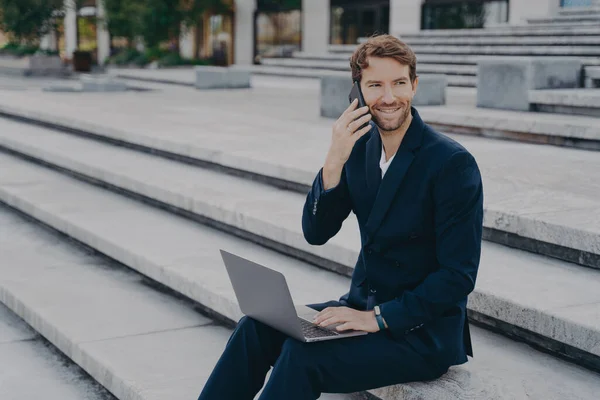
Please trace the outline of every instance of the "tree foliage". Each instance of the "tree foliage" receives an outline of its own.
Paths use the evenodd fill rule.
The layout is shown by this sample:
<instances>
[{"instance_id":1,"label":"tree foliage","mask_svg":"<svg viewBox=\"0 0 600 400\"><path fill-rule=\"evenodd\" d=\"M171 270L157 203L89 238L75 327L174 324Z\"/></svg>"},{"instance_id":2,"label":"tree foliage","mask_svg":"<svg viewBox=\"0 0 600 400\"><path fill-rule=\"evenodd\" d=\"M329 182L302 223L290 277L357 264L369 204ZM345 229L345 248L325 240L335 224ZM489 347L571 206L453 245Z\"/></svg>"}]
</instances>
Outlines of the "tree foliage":
<instances>
[{"instance_id":1,"label":"tree foliage","mask_svg":"<svg viewBox=\"0 0 600 400\"><path fill-rule=\"evenodd\" d=\"M127 38L131 46L133 45L134 39L142 34L143 30L142 25L142 17L146 8L145 0L104 0L105 14L105 22L108 30L112 36Z\"/></svg>"},{"instance_id":2,"label":"tree foliage","mask_svg":"<svg viewBox=\"0 0 600 400\"><path fill-rule=\"evenodd\" d=\"M0 29L7 33L19 42L34 43L43 35L48 33L52 28L53 12L63 9L63 0L0 0Z\"/></svg>"},{"instance_id":3,"label":"tree foliage","mask_svg":"<svg viewBox=\"0 0 600 400\"><path fill-rule=\"evenodd\" d=\"M142 37L147 47L155 47L165 41L170 41L176 44L181 32L181 26L198 27L205 12L212 12L217 14L226 12L230 8L224 0L105 0L105 5L107 27L112 36L128 38L132 42L135 37Z\"/></svg>"}]
</instances>

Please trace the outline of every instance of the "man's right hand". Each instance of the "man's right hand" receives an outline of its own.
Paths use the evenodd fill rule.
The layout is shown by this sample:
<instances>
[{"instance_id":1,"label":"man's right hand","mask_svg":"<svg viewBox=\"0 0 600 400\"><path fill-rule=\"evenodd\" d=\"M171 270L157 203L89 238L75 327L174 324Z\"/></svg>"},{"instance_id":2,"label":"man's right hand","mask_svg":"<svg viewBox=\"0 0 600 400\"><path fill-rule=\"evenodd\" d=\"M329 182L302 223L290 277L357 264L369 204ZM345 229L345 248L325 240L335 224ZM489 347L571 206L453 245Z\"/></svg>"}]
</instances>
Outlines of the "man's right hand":
<instances>
[{"instance_id":1,"label":"man's right hand","mask_svg":"<svg viewBox=\"0 0 600 400\"><path fill-rule=\"evenodd\" d=\"M350 156L355 143L364 135L370 131L371 127L370 124L360 130L359 127L371 120L371 114L367 114L369 110L368 106L357 109L358 100L355 99L334 124L332 132L332 140L323 169L323 183L326 190L337 186L341 177L341 172L344 165Z\"/></svg>"}]
</instances>

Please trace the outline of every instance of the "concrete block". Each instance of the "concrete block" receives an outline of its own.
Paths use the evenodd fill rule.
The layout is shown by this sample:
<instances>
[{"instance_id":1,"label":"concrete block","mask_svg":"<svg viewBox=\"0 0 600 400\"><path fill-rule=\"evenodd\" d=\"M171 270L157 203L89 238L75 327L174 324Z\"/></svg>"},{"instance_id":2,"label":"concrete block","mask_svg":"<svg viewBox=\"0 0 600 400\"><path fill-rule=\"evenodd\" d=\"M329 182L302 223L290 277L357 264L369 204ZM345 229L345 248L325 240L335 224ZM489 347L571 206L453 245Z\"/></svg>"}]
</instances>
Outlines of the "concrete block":
<instances>
[{"instance_id":1,"label":"concrete block","mask_svg":"<svg viewBox=\"0 0 600 400\"><path fill-rule=\"evenodd\" d=\"M64 67L59 56L35 55L27 57L0 56L0 72L4 74L27 76L63 76L69 74L69 70Z\"/></svg>"},{"instance_id":2,"label":"concrete block","mask_svg":"<svg viewBox=\"0 0 600 400\"><path fill-rule=\"evenodd\" d=\"M413 99L413 105L416 106L444 105L446 101L446 88L448 84L448 79L446 75L427 75L419 76L419 82L416 95Z\"/></svg>"},{"instance_id":3,"label":"concrete block","mask_svg":"<svg viewBox=\"0 0 600 400\"><path fill-rule=\"evenodd\" d=\"M321 76L320 97L321 104L320 107L320 115L324 117L333 118L339 118L349 105L348 96L352 87L352 80L350 74L342 76L331 75Z\"/></svg>"},{"instance_id":4,"label":"concrete block","mask_svg":"<svg viewBox=\"0 0 600 400\"><path fill-rule=\"evenodd\" d=\"M195 68L196 78L195 87L198 89L214 89L223 88L227 87L227 83L226 76L227 68L223 67L207 66L199 66Z\"/></svg>"},{"instance_id":5,"label":"concrete block","mask_svg":"<svg viewBox=\"0 0 600 400\"><path fill-rule=\"evenodd\" d=\"M82 90L84 92L117 92L126 91L128 87L126 83L120 80L110 77L105 76L99 77L93 76L83 75L80 79Z\"/></svg>"},{"instance_id":6,"label":"concrete block","mask_svg":"<svg viewBox=\"0 0 600 400\"><path fill-rule=\"evenodd\" d=\"M195 87L198 89L217 89L240 88L249 88L251 87L250 83L251 71L240 66L231 67L199 66L195 68L196 78Z\"/></svg>"},{"instance_id":7,"label":"concrete block","mask_svg":"<svg viewBox=\"0 0 600 400\"><path fill-rule=\"evenodd\" d=\"M530 106L528 96L530 89L575 88L580 86L582 67L581 61L576 58L559 58L549 57L539 58L527 57L522 59L507 58L481 59L478 64L477 95L477 106L481 107L521 111L530 111Z\"/></svg>"},{"instance_id":8,"label":"concrete block","mask_svg":"<svg viewBox=\"0 0 600 400\"><path fill-rule=\"evenodd\" d=\"M227 75L227 82L229 88L251 88L251 81L250 83L251 76L251 70L242 66L232 66L228 68Z\"/></svg>"},{"instance_id":9,"label":"concrete block","mask_svg":"<svg viewBox=\"0 0 600 400\"><path fill-rule=\"evenodd\" d=\"M62 74L64 69L62 61L59 56L35 55L29 56L29 68L33 75L58 75Z\"/></svg>"},{"instance_id":10,"label":"concrete block","mask_svg":"<svg viewBox=\"0 0 600 400\"><path fill-rule=\"evenodd\" d=\"M596 66L592 67L589 67L585 68L585 83L584 87L587 88L600 88L600 66Z\"/></svg>"}]
</instances>

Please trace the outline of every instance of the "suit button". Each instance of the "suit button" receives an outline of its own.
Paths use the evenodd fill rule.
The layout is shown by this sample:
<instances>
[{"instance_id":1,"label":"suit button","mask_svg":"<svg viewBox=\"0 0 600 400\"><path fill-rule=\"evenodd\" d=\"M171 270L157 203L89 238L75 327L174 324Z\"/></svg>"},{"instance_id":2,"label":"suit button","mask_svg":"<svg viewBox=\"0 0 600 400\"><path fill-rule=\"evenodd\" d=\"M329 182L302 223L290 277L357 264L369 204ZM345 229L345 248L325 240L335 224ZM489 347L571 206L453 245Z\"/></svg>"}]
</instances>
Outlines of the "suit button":
<instances>
[{"instance_id":1,"label":"suit button","mask_svg":"<svg viewBox=\"0 0 600 400\"><path fill-rule=\"evenodd\" d=\"M370 292L374 294L377 292L376 289L370 289Z\"/></svg>"},{"instance_id":2,"label":"suit button","mask_svg":"<svg viewBox=\"0 0 600 400\"><path fill-rule=\"evenodd\" d=\"M368 255L371 255L372 254L372 250L370 249L368 249L367 252Z\"/></svg>"}]
</instances>

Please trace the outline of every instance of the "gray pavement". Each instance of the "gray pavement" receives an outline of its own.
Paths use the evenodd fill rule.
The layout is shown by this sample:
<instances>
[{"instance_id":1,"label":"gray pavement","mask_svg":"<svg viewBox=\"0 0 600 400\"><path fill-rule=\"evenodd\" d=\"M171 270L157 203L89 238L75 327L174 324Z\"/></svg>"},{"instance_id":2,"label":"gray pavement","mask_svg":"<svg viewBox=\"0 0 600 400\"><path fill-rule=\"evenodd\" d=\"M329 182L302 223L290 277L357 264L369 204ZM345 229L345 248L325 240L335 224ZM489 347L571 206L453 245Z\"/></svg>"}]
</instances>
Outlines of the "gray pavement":
<instances>
[{"instance_id":1,"label":"gray pavement","mask_svg":"<svg viewBox=\"0 0 600 400\"><path fill-rule=\"evenodd\" d=\"M41 93L34 91L13 93L10 97L0 98L0 109L65 126L258 174L309 185L323 162L330 140L332 120L318 117L318 89L298 80L284 81L284 90L276 85L279 80L263 79L255 89L201 92L191 89L166 85L148 85L157 91L142 93L94 94L67 94ZM528 238L600 255L600 184L596 177L600 162L597 152L511 142L465 136L451 135L475 155L483 174L485 191L486 226ZM458 91L457 96L463 104L435 112L448 114L449 118L459 119L460 115L451 114L454 109L468 109L469 91ZM550 124L563 116L546 115L543 120ZM424 115L433 108L420 108ZM600 126L600 118L594 122Z\"/></svg>"},{"instance_id":2,"label":"gray pavement","mask_svg":"<svg viewBox=\"0 0 600 400\"><path fill-rule=\"evenodd\" d=\"M309 246L304 239L300 223L305 196L219 173L77 137L17 123L0 121L0 143L14 150L95 179L207 218L254 235L344 266L352 272L361 244L354 215L345 224L341 231L325 246ZM567 263L485 242L477 286L470 300L470 309L572 346L600 357L600 322L595 317L600 304L600 294L596 289L600 284L600 271L575 267ZM0 156L0 163L8 173L0 175L14 181L18 171L36 171ZM58 196L55 202L62 208L50 211L60 213L61 209L74 201L98 202L91 190L72 200ZM0 200L13 193L10 187L4 189L0 180ZM552 293L552 298L547 298L543 293ZM304 282L309 276L297 280ZM22 198L30 197L22 192Z\"/></svg>"},{"instance_id":3,"label":"gray pavement","mask_svg":"<svg viewBox=\"0 0 600 400\"><path fill-rule=\"evenodd\" d=\"M285 89L274 79L262 79L253 91L217 91L209 95L183 87L149 85L155 92L110 94L45 94L34 88L10 92L21 113L31 116L52 118L53 122L237 168L306 184L310 183L327 150L332 121L317 117L318 110L308 119L305 112L313 105L316 88L303 80L286 80ZM187 347L199 344L179 331L198 330L212 347L211 357L216 361L215 339L206 330L211 321L185 326L185 310L156 307L143 311L156 295L111 281L130 281L119 274L94 277L95 288L86 286L88 268L105 265L65 250L53 239L36 235L29 227L22 236L6 233L18 225L9 217L0 224L0 243L12 265L27 266L0 274L0 298L28 322L121 399L161 399L168 393L189 397L198 380L187 375L176 389L174 375L147 367L158 357L176 363ZM234 321L242 316L215 248L226 248L280 270L286 275L296 302L304 303L335 298L347 290L348 279L238 239L1 154L0 199ZM352 220L331 244L317 249L305 244L298 229L303 196L166 160L12 122L0 120L0 144L127 189L339 263L353 264L358 243ZM599 186L594 181L597 153L465 137L458 137L478 158L486 187L486 224L534 238L541 237L598 254L598 229L592 216L598 213ZM469 300L476 310L596 354L599 328L596 317L600 298L596 297L597 272L494 245L486 245L477 291ZM412 384L373 391L384 400L404 394L405 398L510 398L589 399L599 383L597 375L475 329L475 341L484 357L455 369L432 385ZM26 246L32 246L51 268L36 270ZM157 341L182 342L147 354ZM121 290L137 300L120 310ZM47 282L60 282L61 293L49 291ZM462 106L466 110L471 93L462 91ZM520 275L523 282L517 285L506 277ZM145 316L153 313L164 315L152 321ZM205 375L211 370L210 361L201 368ZM92 310L94 321L83 310ZM505 351L498 357L500 343ZM86 302L72 300L86 297Z\"/></svg>"},{"instance_id":4,"label":"gray pavement","mask_svg":"<svg viewBox=\"0 0 600 400\"><path fill-rule=\"evenodd\" d=\"M0 205L0 252L4 260L0 267L0 300L16 312L94 378L122 400L185 400L196 398L222 351L231 331L198 314L191 304L153 290L142 276L115 264L93 256L42 228L15 215ZM29 400L35 398L70 400L114 400L113 396L56 351L48 347L33 330L0 303L0 399L5 400ZM351 400L351 395L324 394L321 398L325 400ZM576 372L580 380L586 376Z\"/></svg>"},{"instance_id":5,"label":"gray pavement","mask_svg":"<svg viewBox=\"0 0 600 400\"><path fill-rule=\"evenodd\" d=\"M211 369L227 338L227 332L184 306L183 302L153 291L134 273L112 267L40 232L15 223L15 216L0 212L0 251L9 262L1 264L0 295L6 304L121 399L187 399L193 397ZM4 156L1 171L12 171L2 175L3 201L43 221L123 263L233 320L242 316L217 250L224 248L281 271L287 278L294 300L298 303L326 300L338 295L348 287L349 279L211 229L36 166ZM600 388L597 374L530 349L525 345L473 328L476 358L465 365L452 368L449 373L434 382L400 385L371 391L382 399L461 399L466 398L505 399L592 400ZM33 243L41 252L28 250Z\"/></svg>"},{"instance_id":6,"label":"gray pavement","mask_svg":"<svg viewBox=\"0 0 600 400\"><path fill-rule=\"evenodd\" d=\"M78 367L45 341L24 322L2 304L0 304L0 397L5 400L57 399L66 400L116 400L113 396ZM0 247L6 243L0 242ZM3 256L3 262L8 261ZM0 213L6 213L4 209Z\"/></svg>"}]
</instances>

